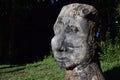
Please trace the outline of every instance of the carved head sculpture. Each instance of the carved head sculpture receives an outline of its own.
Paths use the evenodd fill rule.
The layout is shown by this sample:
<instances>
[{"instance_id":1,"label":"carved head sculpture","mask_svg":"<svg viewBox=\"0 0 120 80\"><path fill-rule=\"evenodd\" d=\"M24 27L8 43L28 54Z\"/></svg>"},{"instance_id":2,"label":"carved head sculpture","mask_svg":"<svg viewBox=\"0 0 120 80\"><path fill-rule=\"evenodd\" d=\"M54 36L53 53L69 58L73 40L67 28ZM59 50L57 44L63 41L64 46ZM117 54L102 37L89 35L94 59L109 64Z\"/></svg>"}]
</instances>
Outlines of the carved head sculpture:
<instances>
[{"instance_id":1,"label":"carved head sculpture","mask_svg":"<svg viewBox=\"0 0 120 80\"><path fill-rule=\"evenodd\" d=\"M68 68L73 68L78 65L81 64L88 64L86 63L90 62L90 58L94 55L94 51L95 33L95 22L96 14L97 12L95 8L89 5L83 4L74 3L63 7L57 19L55 24L54 25L54 32L55 36L52 38L51 43L52 48L54 56L56 60L61 67Z\"/></svg>"}]
</instances>

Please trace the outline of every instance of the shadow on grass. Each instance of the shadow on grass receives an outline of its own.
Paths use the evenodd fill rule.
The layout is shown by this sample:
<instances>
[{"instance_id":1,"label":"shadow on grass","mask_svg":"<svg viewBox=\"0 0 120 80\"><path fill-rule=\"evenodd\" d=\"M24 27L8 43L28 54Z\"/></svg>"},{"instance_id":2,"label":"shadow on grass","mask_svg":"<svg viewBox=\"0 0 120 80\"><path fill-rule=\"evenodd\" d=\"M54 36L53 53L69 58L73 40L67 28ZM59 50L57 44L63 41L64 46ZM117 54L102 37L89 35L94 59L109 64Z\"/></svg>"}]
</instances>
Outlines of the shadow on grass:
<instances>
[{"instance_id":1,"label":"shadow on grass","mask_svg":"<svg viewBox=\"0 0 120 80\"><path fill-rule=\"evenodd\" d=\"M13 72L19 71L25 69L25 66L11 66L7 67L4 67L0 68L0 74Z\"/></svg>"},{"instance_id":2,"label":"shadow on grass","mask_svg":"<svg viewBox=\"0 0 120 80\"><path fill-rule=\"evenodd\" d=\"M120 80L120 67L115 67L111 70L107 70L109 71L104 72L104 76L106 79L107 80Z\"/></svg>"},{"instance_id":3,"label":"shadow on grass","mask_svg":"<svg viewBox=\"0 0 120 80\"><path fill-rule=\"evenodd\" d=\"M19 67L16 65L2 65L4 66L0 66L0 69L12 68L13 67Z\"/></svg>"}]
</instances>

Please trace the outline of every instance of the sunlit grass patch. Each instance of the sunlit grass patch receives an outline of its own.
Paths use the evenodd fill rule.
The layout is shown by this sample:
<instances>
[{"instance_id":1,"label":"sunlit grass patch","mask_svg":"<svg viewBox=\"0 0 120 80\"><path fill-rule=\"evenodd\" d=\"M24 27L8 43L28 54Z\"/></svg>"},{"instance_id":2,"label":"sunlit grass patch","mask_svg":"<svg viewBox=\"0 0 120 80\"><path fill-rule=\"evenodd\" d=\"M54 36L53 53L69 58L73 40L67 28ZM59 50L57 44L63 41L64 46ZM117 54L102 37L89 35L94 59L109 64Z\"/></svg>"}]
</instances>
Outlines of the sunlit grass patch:
<instances>
[{"instance_id":1,"label":"sunlit grass patch","mask_svg":"<svg viewBox=\"0 0 120 80\"><path fill-rule=\"evenodd\" d=\"M52 56L50 56L46 58L42 61L36 62L32 64L28 64L24 66L19 66L9 67L4 69L0 69L1 73L0 76L0 80L63 80L64 78L64 69L60 68L56 63L56 62ZM20 70L18 69L23 68ZM3 66L5 65L0 65Z\"/></svg>"}]
</instances>

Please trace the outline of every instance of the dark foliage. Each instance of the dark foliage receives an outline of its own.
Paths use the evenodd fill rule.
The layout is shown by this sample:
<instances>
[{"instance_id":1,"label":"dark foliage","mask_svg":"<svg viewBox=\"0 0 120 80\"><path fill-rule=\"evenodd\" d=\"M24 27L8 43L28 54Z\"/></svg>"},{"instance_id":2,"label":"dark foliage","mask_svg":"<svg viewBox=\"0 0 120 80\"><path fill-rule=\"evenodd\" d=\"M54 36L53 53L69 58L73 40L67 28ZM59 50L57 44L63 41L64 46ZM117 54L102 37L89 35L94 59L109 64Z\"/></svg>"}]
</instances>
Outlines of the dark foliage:
<instances>
[{"instance_id":1,"label":"dark foliage","mask_svg":"<svg viewBox=\"0 0 120 80\"><path fill-rule=\"evenodd\" d=\"M113 7L116 5L115 1L111 0L112 1L106 0L107 1L101 0L58 0L43 0L45 1L39 0L0 0L0 37L0 63L17 63L17 64L21 63L25 63L32 62L40 60L44 58L44 56L49 55L50 51L50 41L53 35L53 26L58 15L62 7L67 4L76 2L89 4L95 6L100 12L101 20L100 24L101 32L101 36L108 30L112 33L111 36L114 40L115 32L113 27L114 23L114 15L112 15L114 11ZM108 11L106 10L108 7ZM109 16L107 15L110 14Z\"/></svg>"}]
</instances>

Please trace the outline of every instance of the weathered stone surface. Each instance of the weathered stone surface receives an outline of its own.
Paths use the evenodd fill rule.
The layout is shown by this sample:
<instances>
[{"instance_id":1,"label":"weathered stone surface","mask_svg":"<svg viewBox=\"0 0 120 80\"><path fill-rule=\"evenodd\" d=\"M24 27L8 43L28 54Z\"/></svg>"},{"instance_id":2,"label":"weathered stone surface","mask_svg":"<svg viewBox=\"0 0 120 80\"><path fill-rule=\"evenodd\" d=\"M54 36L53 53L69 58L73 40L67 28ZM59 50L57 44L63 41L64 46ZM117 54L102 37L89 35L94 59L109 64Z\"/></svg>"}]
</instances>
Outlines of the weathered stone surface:
<instances>
[{"instance_id":1,"label":"weathered stone surface","mask_svg":"<svg viewBox=\"0 0 120 80\"><path fill-rule=\"evenodd\" d=\"M86 4L82 4L75 3L71 4L70 4L63 7L58 17L54 26L54 30L55 36L52 38L51 43L52 48L54 56L56 60L60 66L66 68L66 75L65 80L104 80L104 79L98 66L97 58L96 54L97 55L96 49L97 47L95 38L95 34L97 29L96 25L97 11L94 7Z\"/></svg>"}]
</instances>

